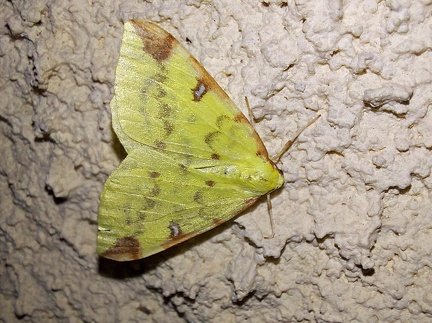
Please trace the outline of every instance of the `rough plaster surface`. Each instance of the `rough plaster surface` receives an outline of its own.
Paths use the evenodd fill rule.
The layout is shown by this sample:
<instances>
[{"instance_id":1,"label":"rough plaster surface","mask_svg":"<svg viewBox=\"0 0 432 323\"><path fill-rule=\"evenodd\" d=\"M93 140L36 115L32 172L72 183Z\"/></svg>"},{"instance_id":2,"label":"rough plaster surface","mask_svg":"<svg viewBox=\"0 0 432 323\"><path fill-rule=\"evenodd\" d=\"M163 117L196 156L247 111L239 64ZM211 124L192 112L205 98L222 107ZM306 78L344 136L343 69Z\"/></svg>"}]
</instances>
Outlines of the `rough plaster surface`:
<instances>
[{"instance_id":1,"label":"rough plaster surface","mask_svg":"<svg viewBox=\"0 0 432 323\"><path fill-rule=\"evenodd\" d=\"M432 24L432 4L431 0L345 1L228 1L64 1L60 0L0 1L0 178L0 255L0 321L179 322L184 320L194 322L307 322L392 322L405 321L428 322L432 319ZM318 112L323 116L301 136L281 163L286 179L285 187L273 195L274 238L264 239L271 231L265 201L234 220L198 238L143 261L122 264L99 259L95 253L98 200L105 179L115 169L124 154L111 130L109 106L122 30L121 19L143 17L161 24L187 46L243 109L243 95L249 96L258 130L271 153L276 153L295 132Z\"/></svg>"}]
</instances>

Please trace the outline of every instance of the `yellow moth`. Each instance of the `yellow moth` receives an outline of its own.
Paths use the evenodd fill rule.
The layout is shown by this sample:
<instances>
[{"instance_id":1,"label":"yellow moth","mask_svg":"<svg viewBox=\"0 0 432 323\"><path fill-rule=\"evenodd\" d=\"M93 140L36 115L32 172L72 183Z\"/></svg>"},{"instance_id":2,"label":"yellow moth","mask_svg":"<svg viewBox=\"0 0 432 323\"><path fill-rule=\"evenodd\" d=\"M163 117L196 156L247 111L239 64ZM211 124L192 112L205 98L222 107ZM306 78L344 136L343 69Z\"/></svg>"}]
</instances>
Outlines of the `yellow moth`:
<instances>
[{"instance_id":1,"label":"yellow moth","mask_svg":"<svg viewBox=\"0 0 432 323\"><path fill-rule=\"evenodd\" d=\"M261 197L282 186L284 182L282 173L270 158L262 141L247 119L217 83L201 65L174 37L153 23L141 20L129 20L124 25L124 31L115 81L114 96L111 102L113 128L128 155L106 181L101 198L98 219L98 241L97 250L100 256L119 261L125 261L143 258L161 251L208 230L232 218L253 204Z\"/></svg>"}]
</instances>

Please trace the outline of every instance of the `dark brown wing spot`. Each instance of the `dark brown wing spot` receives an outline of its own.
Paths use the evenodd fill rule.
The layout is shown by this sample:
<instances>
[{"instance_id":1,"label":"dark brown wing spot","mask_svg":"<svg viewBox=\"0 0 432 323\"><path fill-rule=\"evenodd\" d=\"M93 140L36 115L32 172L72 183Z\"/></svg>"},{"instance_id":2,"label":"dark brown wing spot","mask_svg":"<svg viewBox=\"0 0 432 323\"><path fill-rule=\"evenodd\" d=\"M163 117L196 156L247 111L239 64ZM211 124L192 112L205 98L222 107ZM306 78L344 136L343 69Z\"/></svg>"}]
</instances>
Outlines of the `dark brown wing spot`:
<instances>
[{"instance_id":1,"label":"dark brown wing spot","mask_svg":"<svg viewBox=\"0 0 432 323\"><path fill-rule=\"evenodd\" d=\"M166 120L163 121L163 125L165 132L166 136L172 135L170 134L173 132L174 128L173 124Z\"/></svg>"},{"instance_id":2,"label":"dark brown wing spot","mask_svg":"<svg viewBox=\"0 0 432 323\"><path fill-rule=\"evenodd\" d=\"M183 164L179 164L179 168L182 173L186 173L187 171L187 166L186 166Z\"/></svg>"},{"instance_id":3,"label":"dark brown wing spot","mask_svg":"<svg viewBox=\"0 0 432 323\"><path fill-rule=\"evenodd\" d=\"M234 121L238 123L245 123L250 124L249 120L245 117L243 113L239 112L234 118Z\"/></svg>"},{"instance_id":4,"label":"dark brown wing spot","mask_svg":"<svg viewBox=\"0 0 432 323\"><path fill-rule=\"evenodd\" d=\"M147 216L146 212L145 212L141 210L140 210L138 214L138 218L141 222L146 221L144 220L148 217Z\"/></svg>"},{"instance_id":5,"label":"dark brown wing spot","mask_svg":"<svg viewBox=\"0 0 432 323\"><path fill-rule=\"evenodd\" d=\"M150 209L155 207L156 203L154 200L146 197L145 196L144 201L143 208L146 209Z\"/></svg>"},{"instance_id":6,"label":"dark brown wing spot","mask_svg":"<svg viewBox=\"0 0 432 323\"><path fill-rule=\"evenodd\" d=\"M158 87L157 90L156 97L158 98L162 98L166 96L167 94L166 90L163 88L162 87Z\"/></svg>"},{"instance_id":7,"label":"dark brown wing spot","mask_svg":"<svg viewBox=\"0 0 432 323\"><path fill-rule=\"evenodd\" d=\"M201 204L203 203L202 196L203 198L202 193L201 191L197 191L194 195L193 197L194 201L200 204Z\"/></svg>"},{"instance_id":8,"label":"dark brown wing spot","mask_svg":"<svg viewBox=\"0 0 432 323\"><path fill-rule=\"evenodd\" d=\"M130 260L139 259L141 254L139 241L134 237L126 237L122 238L118 238L114 246L106 250L101 256L110 259L121 261L126 260Z\"/></svg>"},{"instance_id":9,"label":"dark brown wing spot","mask_svg":"<svg viewBox=\"0 0 432 323\"><path fill-rule=\"evenodd\" d=\"M143 45L143 51L144 51L153 57L156 61L160 62L168 59L173 51L173 48L179 44L177 40L171 35L167 32L153 24L146 21L140 20L130 20L135 29L136 34L141 38Z\"/></svg>"},{"instance_id":10,"label":"dark brown wing spot","mask_svg":"<svg viewBox=\"0 0 432 323\"><path fill-rule=\"evenodd\" d=\"M158 178L160 175L160 173L155 171L153 171L149 172L150 179L151 178Z\"/></svg>"},{"instance_id":11,"label":"dark brown wing spot","mask_svg":"<svg viewBox=\"0 0 432 323\"><path fill-rule=\"evenodd\" d=\"M213 132L207 133L204 140L207 145L212 149L213 149L212 146L213 142L217 136L221 134L219 131L215 131Z\"/></svg>"},{"instance_id":12,"label":"dark brown wing spot","mask_svg":"<svg viewBox=\"0 0 432 323\"><path fill-rule=\"evenodd\" d=\"M165 103L161 103L159 106L159 112L158 114L159 118L166 118L170 116L172 112L172 107Z\"/></svg>"},{"instance_id":13,"label":"dark brown wing spot","mask_svg":"<svg viewBox=\"0 0 432 323\"><path fill-rule=\"evenodd\" d=\"M154 182L154 187L152 189L149 193L149 195L155 197L153 196L157 196L159 195L161 190L160 189L159 185L155 183Z\"/></svg>"},{"instance_id":14,"label":"dark brown wing spot","mask_svg":"<svg viewBox=\"0 0 432 323\"><path fill-rule=\"evenodd\" d=\"M220 155L215 153L214 153L211 155L211 159L216 160L220 160Z\"/></svg>"},{"instance_id":15,"label":"dark brown wing spot","mask_svg":"<svg viewBox=\"0 0 432 323\"><path fill-rule=\"evenodd\" d=\"M160 141L156 141L155 144L157 148L162 149L166 149L166 144L164 142Z\"/></svg>"},{"instance_id":16,"label":"dark brown wing spot","mask_svg":"<svg viewBox=\"0 0 432 323\"><path fill-rule=\"evenodd\" d=\"M165 82L167 79L167 73L166 68L162 65L160 65L160 73L155 74L153 78L153 80L157 83L161 84Z\"/></svg>"},{"instance_id":17,"label":"dark brown wing spot","mask_svg":"<svg viewBox=\"0 0 432 323\"><path fill-rule=\"evenodd\" d=\"M209 181L205 181L205 184L210 187L213 187L215 184L215 182L211 180L207 180Z\"/></svg>"}]
</instances>

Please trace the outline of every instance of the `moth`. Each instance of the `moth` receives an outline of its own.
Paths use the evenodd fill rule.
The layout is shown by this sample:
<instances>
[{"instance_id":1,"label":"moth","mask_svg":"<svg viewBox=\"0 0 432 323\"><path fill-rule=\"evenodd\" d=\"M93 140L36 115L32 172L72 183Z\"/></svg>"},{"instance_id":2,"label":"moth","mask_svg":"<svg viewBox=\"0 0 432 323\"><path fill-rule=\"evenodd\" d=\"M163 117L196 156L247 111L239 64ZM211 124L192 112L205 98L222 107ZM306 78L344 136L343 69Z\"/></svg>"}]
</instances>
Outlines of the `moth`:
<instances>
[{"instance_id":1,"label":"moth","mask_svg":"<svg viewBox=\"0 0 432 323\"><path fill-rule=\"evenodd\" d=\"M232 218L255 203L259 198L281 187L284 183L283 174L269 157L267 150L259 136L246 118L224 91L197 60L170 34L153 23L142 20L128 20L125 25L115 79L114 96L111 102L113 128L128 155L106 181L101 198L99 209L97 251L100 256L119 261L125 261L143 258L159 252L204 232Z\"/></svg>"}]
</instances>

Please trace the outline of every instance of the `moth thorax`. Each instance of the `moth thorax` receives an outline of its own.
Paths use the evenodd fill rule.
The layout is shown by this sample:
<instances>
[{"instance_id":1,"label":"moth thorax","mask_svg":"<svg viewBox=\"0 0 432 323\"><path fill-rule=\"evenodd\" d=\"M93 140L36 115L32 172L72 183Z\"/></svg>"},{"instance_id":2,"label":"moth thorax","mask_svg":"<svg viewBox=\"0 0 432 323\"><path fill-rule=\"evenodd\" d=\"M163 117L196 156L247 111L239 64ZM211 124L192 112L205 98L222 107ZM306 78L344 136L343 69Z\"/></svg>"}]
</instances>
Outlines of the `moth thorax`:
<instances>
[{"instance_id":1,"label":"moth thorax","mask_svg":"<svg viewBox=\"0 0 432 323\"><path fill-rule=\"evenodd\" d=\"M238 184L255 192L262 194L272 191L282 186L284 182L284 179L282 174L273 163L266 162L259 162L261 163L242 164L238 166L234 165L225 166L220 169L220 174L238 182Z\"/></svg>"}]
</instances>

